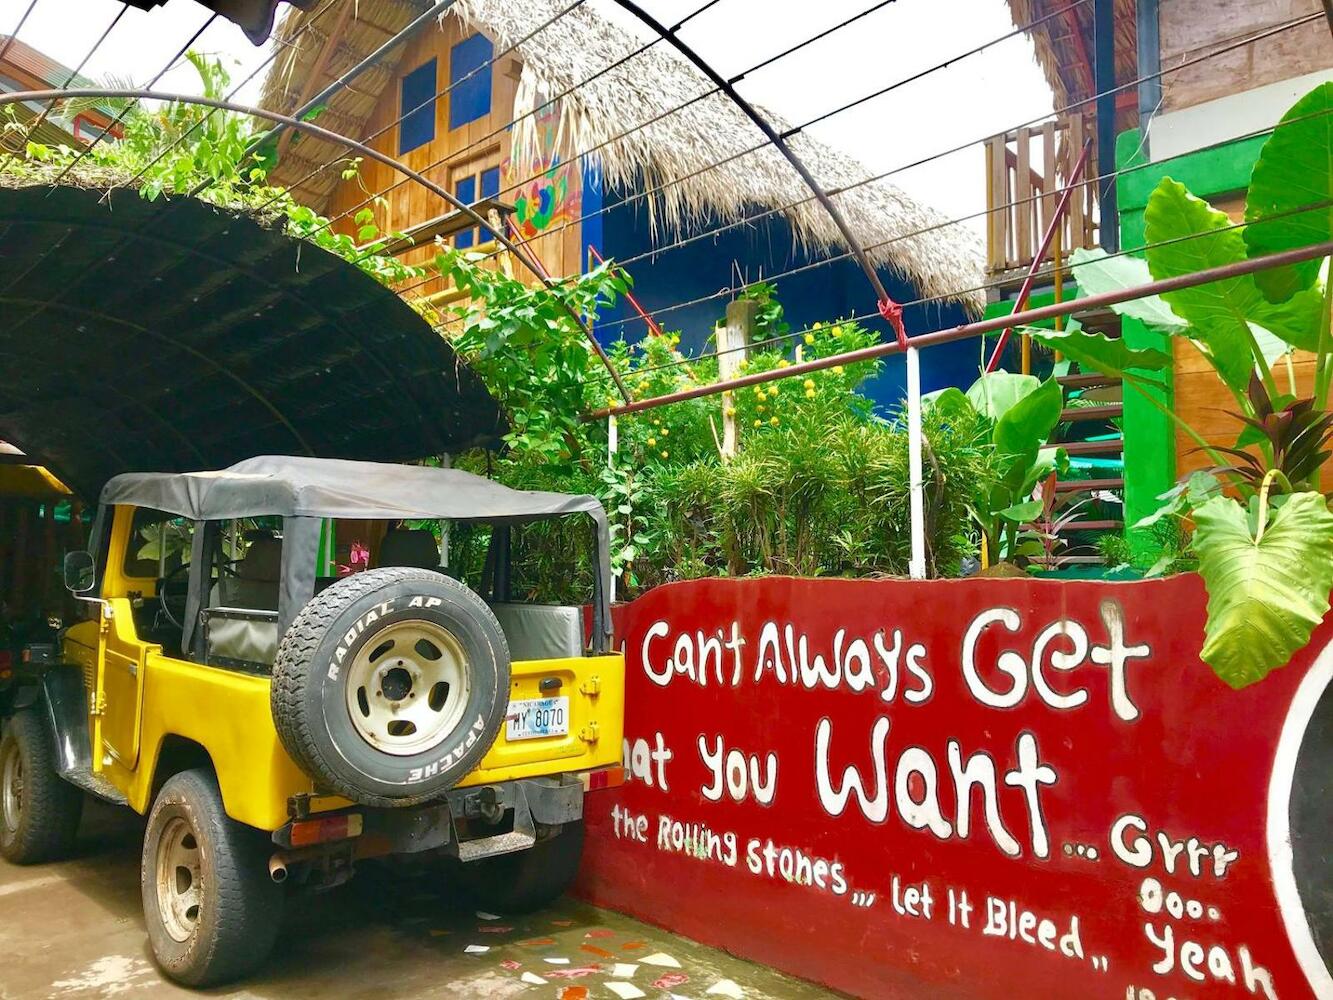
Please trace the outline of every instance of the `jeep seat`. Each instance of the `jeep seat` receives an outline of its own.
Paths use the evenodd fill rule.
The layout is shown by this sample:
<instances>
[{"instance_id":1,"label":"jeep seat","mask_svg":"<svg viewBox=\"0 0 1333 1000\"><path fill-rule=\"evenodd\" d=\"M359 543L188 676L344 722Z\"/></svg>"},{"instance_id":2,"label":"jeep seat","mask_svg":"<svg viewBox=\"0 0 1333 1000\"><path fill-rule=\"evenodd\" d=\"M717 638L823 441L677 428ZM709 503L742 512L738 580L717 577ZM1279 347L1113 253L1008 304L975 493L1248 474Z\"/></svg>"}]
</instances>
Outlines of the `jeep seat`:
<instances>
[{"instance_id":1,"label":"jeep seat","mask_svg":"<svg viewBox=\"0 0 1333 1000\"><path fill-rule=\"evenodd\" d=\"M498 602L489 605L504 632L512 660L516 661L581 657L585 647L583 609L575 606L567 606Z\"/></svg>"},{"instance_id":2,"label":"jeep seat","mask_svg":"<svg viewBox=\"0 0 1333 1000\"><path fill-rule=\"evenodd\" d=\"M202 615L206 662L233 665L247 664L259 666L271 665L275 656L279 638L277 616L280 586L282 542L280 538L268 536L255 539L236 565L234 575L223 575L217 589L218 606L204 609Z\"/></svg>"},{"instance_id":3,"label":"jeep seat","mask_svg":"<svg viewBox=\"0 0 1333 1000\"><path fill-rule=\"evenodd\" d=\"M222 606L254 610L277 611L281 571L282 540L272 536L255 539L236 566L234 575L222 577L219 588L219 599Z\"/></svg>"},{"instance_id":4,"label":"jeep seat","mask_svg":"<svg viewBox=\"0 0 1333 1000\"><path fill-rule=\"evenodd\" d=\"M405 567L438 570L440 566L440 551L432 531L421 529L396 529L386 534L380 546L377 562L377 567Z\"/></svg>"}]
</instances>

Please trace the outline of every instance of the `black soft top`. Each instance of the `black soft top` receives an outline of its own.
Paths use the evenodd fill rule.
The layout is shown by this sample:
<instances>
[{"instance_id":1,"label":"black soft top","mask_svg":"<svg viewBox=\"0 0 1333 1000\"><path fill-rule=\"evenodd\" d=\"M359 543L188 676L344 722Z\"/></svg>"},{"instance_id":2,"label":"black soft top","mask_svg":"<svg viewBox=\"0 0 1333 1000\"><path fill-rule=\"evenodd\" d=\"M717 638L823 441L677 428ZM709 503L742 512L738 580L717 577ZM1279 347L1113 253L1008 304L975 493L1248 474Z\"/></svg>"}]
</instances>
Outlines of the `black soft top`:
<instances>
[{"instance_id":1,"label":"black soft top","mask_svg":"<svg viewBox=\"0 0 1333 1000\"><path fill-rule=\"evenodd\" d=\"M603 630L610 630L609 586L610 575L608 518L596 496L515 490L485 478L457 469L291 456L265 456L249 459L221 470L184 473L125 473L109 479L99 497L103 506L119 504L151 508L196 521L216 521L249 517L379 519L438 518L461 522L516 524L572 514L587 514L595 523L598 555L595 616ZM310 589L309 570L300 559L291 562L292 588ZM284 614L284 627L291 619Z\"/></svg>"},{"instance_id":2,"label":"black soft top","mask_svg":"<svg viewBox=\"0 0 1333 1000\"><path fill-rule=\"evenodd\" d=\"M585 512L605 531L606 515L596 496L515 490L472 473L455 469L293 456L264 456L245 460L222 470L184 473L126 473L111 478L101 492L101 503L150 507L196 521L266 516L366 519L441 518L459 521L514 523Z\"/></svg>"}]
</instances>

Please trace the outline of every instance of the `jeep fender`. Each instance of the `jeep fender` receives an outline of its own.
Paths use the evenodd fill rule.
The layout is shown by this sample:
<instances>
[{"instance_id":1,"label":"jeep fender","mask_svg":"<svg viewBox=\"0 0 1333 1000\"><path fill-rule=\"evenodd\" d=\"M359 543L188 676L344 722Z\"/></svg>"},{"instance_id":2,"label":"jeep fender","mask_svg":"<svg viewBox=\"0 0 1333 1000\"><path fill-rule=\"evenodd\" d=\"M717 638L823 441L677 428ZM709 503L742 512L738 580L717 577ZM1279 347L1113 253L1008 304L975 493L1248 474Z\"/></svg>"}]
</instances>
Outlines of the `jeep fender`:
<instances>
[{"instance_id":1,"label":"jeep fender","mask_svg":"<svg viewBox=\"0 0 1333 1000\"><path fill-rule=\"evenodd\" d=\"M88 705L81 667L71 665L55 665L44 670L40 677L23 684L15 694L11 710L18 711L40 705L45 709L40 713L49 727L56 752L57 771L63 776L91 769L91 742L88 726Z\"/></svg>"}]
</instances>

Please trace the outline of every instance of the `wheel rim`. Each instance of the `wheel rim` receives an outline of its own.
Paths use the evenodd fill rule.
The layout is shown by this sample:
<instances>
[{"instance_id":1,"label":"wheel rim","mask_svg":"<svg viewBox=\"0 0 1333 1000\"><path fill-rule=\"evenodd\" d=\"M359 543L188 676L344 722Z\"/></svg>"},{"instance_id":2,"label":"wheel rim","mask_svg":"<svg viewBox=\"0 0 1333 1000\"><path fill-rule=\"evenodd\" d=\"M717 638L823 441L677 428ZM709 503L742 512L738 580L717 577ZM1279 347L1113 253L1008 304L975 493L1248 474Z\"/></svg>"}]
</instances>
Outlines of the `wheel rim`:
<instances>
[{"instance_id":1,"label":"wheel rim","mask_svg":"<svg viewBox=\"0 0 1333 1000\"><path fill-rule=\"evenodd\" d=\"M186 819L176 817L169 820L158 842L156 865L157 896L160 919L169 936L181 944L189 939L197 927L202 900L201 854L193 827Z\"/></svg>"},{"instance_id":2,"label":"wheel rim","mask_svg":"<svg viewBox=\"0 0 1333 1000\"><path fill-rule=\"evenodd\" d=\"M436 748L456 729L464 713L471 689L466 654L459 640L444 627L423 620L406 620L389 625L362 645L346 676L346 703L351 722L358 735L373 748L397 756L410 756Z\"/></svg>"},{"instance_id":3,"label":"wheel rim","mask_svg":"<svg viewBox=\"0 0 1333 1000\"><path fill-rule=\"evenodd\" d=\"M0 768L0 817L6 830L11 833L17 831L21 818L24 784L22 762L17 746L11 745L10 752L6 755Z\"/></svg>"}]
</instances>

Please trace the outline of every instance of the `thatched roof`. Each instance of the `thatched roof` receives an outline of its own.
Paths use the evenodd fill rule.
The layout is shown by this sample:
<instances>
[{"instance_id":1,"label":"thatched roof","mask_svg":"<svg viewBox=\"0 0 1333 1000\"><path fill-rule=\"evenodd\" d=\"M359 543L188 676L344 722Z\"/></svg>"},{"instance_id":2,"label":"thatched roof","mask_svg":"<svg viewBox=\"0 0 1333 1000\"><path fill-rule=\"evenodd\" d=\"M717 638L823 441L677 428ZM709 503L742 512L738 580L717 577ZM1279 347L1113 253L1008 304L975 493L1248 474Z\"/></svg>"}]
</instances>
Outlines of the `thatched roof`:
<instances>
[{"instance_id":1,"label":"thatched roof","mask_svg":"<svg viewBox=\"0 0 1333 1000\"><path fill-rule=\"evenodd\" d=\"M620 190L654 187L698 172L697 176L669 186L649 206L655 226L673 235L707 219L737 220L765 209L782 209L800 242L811 249L840 246L838 230L781 154L769 145L710 170L704 169L763 143L763 134L722 94L714 94L623 138L618 135L712 89L711 83L666 43L659 43L561 101L560 141L567 154L608 143L596 154L608 186ZM964 226L939 227L946 219L888 182L858 186L836 198L861 242L867 246L896 241L870 250L876 263L902 272L923 294L949 296L979 310L985 299L981 292L959 293L982 283L983 261L980 239ZM514 113L520 115L591 76L643 45L640 40L583 4L517 49L523 63ZM568 5L558 0L458 0L449 13L506 48ZM404 24L426 4L412 0L361 0L357 16L315 86L323 86L384 40L384 35L359 25L362 20L387 29ZM266 107L290 111L305 91L325 36L312 28L274 65L260 102ZM320 123L361 137L365 122L399 68L391 61L356 82L355 93L334 97ZM835 189L861 182L872 172L853 158L805 135L796 135L790 144L826 188ZM535 139L531 117L512 131L517 163L527 162ZM281 45L303 27L307 15L292 11L276 34ZM301 144L301 156L317 163L340 154L308 140ZM323 207L337 175L327 170L325 186L297 192ZM310 165L284 162L273 180L294 183ZM789 126L779 116L763 111L780 132Z\"/></svg>"},{"instance_id":2,"label":"thatched roof","mask_svg":"<svg viewBox=\"0 0 1333 1000\"><path fill-rule=\"evenodd\" d=\"M1096 95L1093 64L1095 48L1094 9L1091 3L1072 4L1067 0L1008 0L1012 18L1016 27L1024 27L1061 10L1060 16L1052 17L1027 33L1033 43L1037 60L1054 94L1056 109ZM1115 78L1117 85L1133 81L1138 74L1137 58L1136 0L1115 0L1114 14L1115 34ZM1122 92L1117 115L1117 129L1133 127L1137 122L1136 96L1132 90ZM1090 114L1093 109L1089 104L1081 110Z\"/></svg>"}]
</instances>

